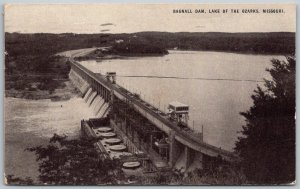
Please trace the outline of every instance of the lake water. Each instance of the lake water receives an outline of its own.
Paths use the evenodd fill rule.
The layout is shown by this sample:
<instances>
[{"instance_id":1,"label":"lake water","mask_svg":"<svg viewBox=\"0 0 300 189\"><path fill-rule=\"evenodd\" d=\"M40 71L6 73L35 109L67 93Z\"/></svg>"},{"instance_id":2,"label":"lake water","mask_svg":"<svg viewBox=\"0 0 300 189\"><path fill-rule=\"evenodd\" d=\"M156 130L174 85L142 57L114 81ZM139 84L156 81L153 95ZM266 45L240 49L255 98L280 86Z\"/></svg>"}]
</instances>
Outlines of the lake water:
<instances>
[{"instance_id":1,"label":"lake water","mask_svg":"<svg viewBox=\"0 0 300 189\"><path fill-rule=\"evenodd\" d=\"M117 83L133 92L138 93L144 99L162 110L166 110L168 103L174 101L178 101L190 106L189 123L191 128L201 131L201 126L204 125L204 141L208 143L231 151L238 136L237 131L241 130L244 123L244 118L238 113L248 110L252 103L251 95L258 85L263 85L263 78L270 79L270 74L264 70L271 67L270 59L275 58L284 59L280 56L260 55L252 55L218 52L184 51L169 51L168 55L157 57L143 57L120 59L104 60L100 62L92 61L82 61L81 64L94 72L104 74L108 71L115 71L117 74ZM166 78L126 77L128 76L156 76L179 77L183 79Z\"/></svg>"},{"instance_id":2,"label":"lake water","mask_svg":"<svg viewBox=\"0 0 300 189\"><path fill-rule=\"evenodd\" d=\"M53 136L54 133L61 134L65 134L71 137L78 136L80 131L80 119L88 119L94 116L94 112L87 105L81 97L75 97L67 101L53 102L49 100L31 100L12 98L5 98L4 106L5 110L5 174L14 174L15 176L24 178L28 176L36 180L38 175L38 166L33 153L23 150L27 148L45 144L49 141L49 138Z\"/></svg>"}]
</instances>

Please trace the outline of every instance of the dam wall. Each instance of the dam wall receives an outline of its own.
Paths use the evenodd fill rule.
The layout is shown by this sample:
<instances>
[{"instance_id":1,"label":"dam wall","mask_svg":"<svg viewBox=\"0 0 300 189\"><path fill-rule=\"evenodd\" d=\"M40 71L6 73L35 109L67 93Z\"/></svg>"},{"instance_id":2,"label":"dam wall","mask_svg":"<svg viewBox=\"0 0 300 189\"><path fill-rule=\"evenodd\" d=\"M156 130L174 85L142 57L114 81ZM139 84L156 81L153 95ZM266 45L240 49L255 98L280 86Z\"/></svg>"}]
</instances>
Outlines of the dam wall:
<instances>
[{"instance_id":1,"label":"dam wall","mask_svg":"<svg viewBox=\"0 0 300 189\"><path fill-rule=\"evenodd\" d=\"M89 85L87 81L86 81L77 73L73 70L71 69L70 73L69 74L69 78L71 82L80 92L83 99L92 110L93 110L95 118L101 118L107 116L107 115L109 111L110 107L108 102L105 102L105 100L97 91L93 90L91 86Z\"/></svg>"},{"instance_id":2,"label":"dam wall","mask_svg":"<svg viewBox=\"0 0 300 189\"><path fill-rule=\"evenodd\" d=\"M88 91L89 87L89 85L81 76L71 69L70 73L69 74L69 78L70 80L81 93L83 95Z\"/></svg>"},{"instance_id":3,"label":"dam wall","mask_svg":"<svg viewBox=\"0 0 300 189\"><path fill-rule=\"evenodd\" d=\"M95 73L89 70L75 61L71 59L71 66L70 79L75 86L81 91L83 99L94 112L96 118L105 117L112 107L111 116L116 122L113 129L118 132L131 147L129 151L136 152L144 148L144 139L146 139L146 150L155 163L157 162L156 167L160 168L168 166L186 172L191 171L197 168L201 168L206 164L204 156L207 157L217 158L221 157L225 161L231 162L238 160L237 155L204 142L202 133L197 133L190 129L182 129L173 121L169 117L166 113L161 112L156 108L118 84L111 82L107 76ZM128 115L127 110L128 110L132 111ZM122 127L125 132L121 133ZM138 146L132 144L137 142ZM126 132L125 136L122 135Z\"/></svg>"}]
</instances>

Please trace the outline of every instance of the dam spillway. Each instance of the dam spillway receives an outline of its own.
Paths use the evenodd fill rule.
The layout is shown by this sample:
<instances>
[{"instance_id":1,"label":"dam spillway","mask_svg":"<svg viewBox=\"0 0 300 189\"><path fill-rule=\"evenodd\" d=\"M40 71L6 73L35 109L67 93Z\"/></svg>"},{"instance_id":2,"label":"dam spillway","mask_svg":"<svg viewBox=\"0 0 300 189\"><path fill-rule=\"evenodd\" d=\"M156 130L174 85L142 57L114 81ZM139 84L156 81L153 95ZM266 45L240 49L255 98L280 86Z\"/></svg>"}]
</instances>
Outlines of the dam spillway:
<instances>
[{"instance_id":1,"label":"dam spillway","mask_svg":"<svg viewBox=\"0 0 300 189\"><path fill-rule=\"evenodd\" d=\"M106 116L108 112L109 106L107 102L105 102L104 98L100 96L97 92L92 89L86 81L85 81L75 72L71 70L69 74L69 78L73 84L80 92L83 99L87 104L93 111L96 118L98 118Z\"/></svg>"},{"instance_id":2,"label":"dam spillway","mask_svg":"<svg viewBox=\"0 0 300 189\"><path fill-rule=\"evenodd\" d=\"M78 63L71 58L70 57L71 67L70 78L73 83L80 91L84 99L94 111L97 118L105 117L109 112L110 114L111 124L116 128L120 128L135 141L139 143L140 148L143 148L139 137L143 137L143 133L149 137L147 142L153 144L150 148L156 148L155 145L159 146L155 138L156 134L160 139L167 139L168 145L165 145L165 149L158 148L157 152L157 156L161 156L167 162L170 167L182 168L185 170L189 170L195 167L201 168L205 162L205 157L220 157L226 161L233 161L238 158L235 154L208 144L202 141L202 133L196 133L190 129L181 129L177 124L170 120L166 114L138 97L137 95L130 92L116 83L111 82L105 75L94 73Z\"/></svg>"}]
</instances>

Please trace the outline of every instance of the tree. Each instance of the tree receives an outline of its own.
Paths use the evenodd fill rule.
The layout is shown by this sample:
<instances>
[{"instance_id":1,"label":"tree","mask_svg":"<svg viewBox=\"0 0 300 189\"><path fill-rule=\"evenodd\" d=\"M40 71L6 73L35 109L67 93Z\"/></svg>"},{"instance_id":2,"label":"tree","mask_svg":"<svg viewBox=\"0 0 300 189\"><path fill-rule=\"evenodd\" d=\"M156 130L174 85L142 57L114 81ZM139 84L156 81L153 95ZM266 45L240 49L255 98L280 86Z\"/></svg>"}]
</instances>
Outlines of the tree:
<instances>
[{"instance_id":1,"label":"tree","mask_svg":"<svg viewBox=\"0 0 300 189\"><path fill-rule=\"evenodd\" d=\"M36 184L59 185L88 185L111 184L115 184L120 175L121 176L121 172L118 168L118 162L112 160L99 158L99 153L95 149L93 145L94 141L91 141L84 138L68 140L66 136L60 136L56 134L50 139L50 143L45 147L39 146L27 149L33 152L37 155L37 160L39 163L39 173L40 171L39 179L40 183L33 183Z\"/></svg>"},{"instance_id":2,"label":"tree","mask_svg":"<svg viewBox=\"0 0 300 189\"><path fill-rule=\"evenodd\" d=\"M267 70L272 77L272 80L265 80L265 87L263 88L258 86L252 98L254 103L250 110L241 113L246 119L246 124L241 132L243 136L238 138L235 149L239 154L241 158L241 165L244 172L250 181L260 184L278 184L289 183L295 181L295 94L295 73L296 61L294 56L288 56L284 62L276 59L271 60L273 67Z\"/></svg>"}]
</instances>

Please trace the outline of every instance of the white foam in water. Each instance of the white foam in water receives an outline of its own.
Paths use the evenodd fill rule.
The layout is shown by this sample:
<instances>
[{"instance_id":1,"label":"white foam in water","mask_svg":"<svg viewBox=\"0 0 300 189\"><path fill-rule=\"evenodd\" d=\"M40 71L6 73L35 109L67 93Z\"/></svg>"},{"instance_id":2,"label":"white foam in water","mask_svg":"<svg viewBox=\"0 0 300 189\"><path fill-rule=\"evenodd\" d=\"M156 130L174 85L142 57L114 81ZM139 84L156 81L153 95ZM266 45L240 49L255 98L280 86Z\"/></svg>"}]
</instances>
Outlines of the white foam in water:
<instances>
[{"instance_id":1,"label":"white foam in water","mask_svg":"<svg viewBox=\"0 0 300 189\"><path fill-rule=\"evenodd\" d=\"M86 81L82 87L82 93L85 94L86 94L86 93L89 89L90 88L88 83Z\"/></svg>"},{"instance_id":2,"label":"white foam in water","mask_svg":"<svg viewBox=\"0 0 300 189\"><path fill-rule=\"evenodd\" d=\"M88 90L84 97L84 101L87 102L88 99L92 92L92 88L88 88L90 89Z\"/></svg>"},{"instance_id":3,"label":"white foam in water","mask_svg":"<svg viewBox=\"0 0 300 189\"><path fill-rule=\"evenodd\" d=\"M96 115L100 112L102 108L105 104L104 98L101 102L100 107L99 105L95 112Z\"/></svg>"},{"instance_id":4,"label":"white foam in water","mask_svg":"<svg viewBox=\"0 0 300 189\"><path fill-rule=\"evenodd\" d=\"M110 107L109 105L108 105L102 116L102 117L106 117L109 111Z\"/></svg>"},{"instance_id":5,"label":"white foam in water","mask_svg":"<svg viewBox=\"0 0 300 189\"><path fill-rule=\"evenodd\" d=\"M96 92L91 95L91 99L92 99L88 105L89 105L90 108L94 103L97 95L97 92Z\"/></svg>"},{"instance_id":6,"label":"white foam in water","mask_svg":"<svg viewBox=\"0 0 300 189\"><path fill-rule=\"evenodd\" d=\"M99 100L99 96L97 94L90 106L91 109L93 110L95 106L96 105L98 100Z\"/></svg>"},{"instance_id":7,"label":"white foam in water","mask_svg":"<svg viewBox=\"0 0 300 189\"><path fill-rule=\"evenodd\" d=\"M109 105L107 104L109 103L104 103L104 104L100 110L97 114L96 117L101 118L99 117L103 117L106 112Z\"/></svg>"},{"instance_id":8,"label":"white foam in water","mask_svg":"<svg viewBox=\"0 0 300 189\"><path fill-rule=\"evenodd\" d=\"M103 104L104 100L105 99L100 98L99 102L97 103L94 109L93 109L95 113L97 113L101 105Z\"/></svg>"},{"instance_id":9,"label":"white foam in water","mask_svg":"<svg viewBox=\"0 0 300 189\"><path fill-rule=\"evenodd\" d=\"M97 94L96 92L93 92L89 98L87 103L90 107L91 103Z\"/></svg>"},{"instance_id":10,"label":"white foam in water","mask_svg":"<svg viewBox=\"0 0 300 189\"><path fill-rule=\"evenodd\" d=\"M94 111L96 110L94 110L97 105L99 102L101 98L99 95L97 95L94 100L91 106L92 110Z\"/></svg>"},{"instance_id":11,"label":"white foam in water","mask_svg":"<svg viewBox=\"0 0 300 189\"><path fill-rule=\"evenodd\" d=\"M53 102L49 100L31 100L12 98L5 98L5 128L14 132L23 133L28 133L36 135L42 137L51 137L54 133L61 134L65 134L71 136L78 135L80 130L80 121L83 119L88 119L94 116L94 112L87 105L82 98L73 98L67 101L61 101Z\"/></svg>"},{"instance_id":12,"label":"white foam in water","mask_svg":"<svg viewBox=\"0 0 300 189\"><path fill-rule=\"evenodd\" d=\"M98 96L97 103L96 103L94 108L98 107L96 106L99 105L100 101L101 103L102 98L99 94Z\"/></svg>"},{"instance_id":13,"label":"white foam in water","mask_svg":"<svg viewBox=\"0 0 300 189\"><path fill-rule=\"evenodd\" d=\"M96 111L99 106L101 102L102 98L98 95L96 98L98 99L95 99L95 105L93 106L93 110L96 114L97 112Z\"/></svg>"},{"instance_id":14,"label":"white foam in water","mask_svg":"<svg viewBox=\"0 0 300 189\"><path fill-rule=\"evenodd\" d=\"M91 87L86 94L84 98L85 102L89 101L88 100L88 99L92 93L93 92Z\"/></svg>"}]
</instances>

